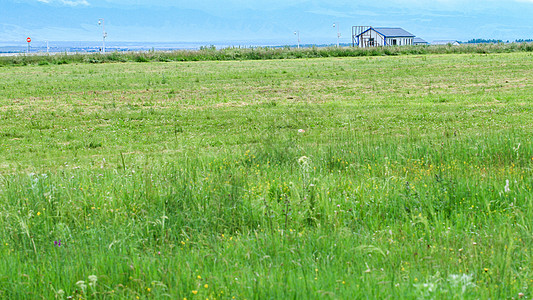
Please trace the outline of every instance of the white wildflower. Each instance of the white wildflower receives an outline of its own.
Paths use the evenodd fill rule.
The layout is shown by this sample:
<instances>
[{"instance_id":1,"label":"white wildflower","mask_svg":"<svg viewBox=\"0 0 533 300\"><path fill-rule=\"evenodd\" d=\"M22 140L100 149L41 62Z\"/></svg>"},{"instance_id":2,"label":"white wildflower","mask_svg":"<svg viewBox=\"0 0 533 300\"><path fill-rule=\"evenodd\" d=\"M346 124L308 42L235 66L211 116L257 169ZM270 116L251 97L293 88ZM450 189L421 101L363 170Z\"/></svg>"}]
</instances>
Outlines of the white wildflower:
<instances>
[{"instance_id":1,"label":"white wildflower","mask_svg":"<svg viewBox=\"0 0 533 300\"><path fill-rule=\"evenodd\" d=\"M302 156L298 159L298 163L301 165L308 165L310 162L310 158L306 156Z\"/></svg>"},{"instance_id":2,"label":"white wildflower","mask_svg":"<svg viewBox=\"0 0 533 300\"><path fill-rule=\"evenodd\" d=\"M511 191L509 185L509 180L506 180L506 184L504 188L504 191L507 193Z\"/></svg>"},{"instance_id":3,"label":"white wildflower","mask_svg":"<svg viewBox=\"0 0 533 300\"><path fill-rule=\"evenodd\" d=\"M92 289L96 285L97 277L96 275L90 275L89 277L88 275L89 285Z\"/></svg>"},{"instance_id":4,"label":"white wildflower","mask_svg":"<svg viewBox=\"0 0 533 300\"><path fill-rule=\"evenodd\" d=\"M472 288L476 286L473 282L473 277L474 276L465 274L459 275L455 274L451 274L448 278L448 282L449 282L454 291L461 291L461 294L464 294L467 290L468 288Z\"/></svg>"},{"instance_id":5,"label":"white wildflower","mask_svg":"<svg viewBox=\"0 0 533 300\"><path fill-rule=\"evenodd\" d=\"M83 290L81 291L85 291L87 286L84 281L79 281L75 283L77 284L76 285L81 289Z\"/></svg>"}]
</instances>

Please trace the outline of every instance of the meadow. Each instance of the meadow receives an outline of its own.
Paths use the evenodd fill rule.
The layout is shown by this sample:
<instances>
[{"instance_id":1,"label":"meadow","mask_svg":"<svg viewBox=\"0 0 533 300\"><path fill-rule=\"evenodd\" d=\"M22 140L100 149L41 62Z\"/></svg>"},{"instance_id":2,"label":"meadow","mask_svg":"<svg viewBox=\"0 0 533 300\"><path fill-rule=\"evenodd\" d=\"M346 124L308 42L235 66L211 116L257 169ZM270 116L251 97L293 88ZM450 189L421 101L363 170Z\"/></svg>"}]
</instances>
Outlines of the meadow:
<instances>
[{"instance_id":1,"label":"meadow","mask_svg":"<svg viewBox=\"0 0 533 300\"><path fill-rule=\"evenodd\" d=\"M67 63L1 64L0 82L0 299L329 299L488 299L531 299L533 284L533 52L522 51L509 53L483 53L180 62Z\"/></svg>"}]
</instances>

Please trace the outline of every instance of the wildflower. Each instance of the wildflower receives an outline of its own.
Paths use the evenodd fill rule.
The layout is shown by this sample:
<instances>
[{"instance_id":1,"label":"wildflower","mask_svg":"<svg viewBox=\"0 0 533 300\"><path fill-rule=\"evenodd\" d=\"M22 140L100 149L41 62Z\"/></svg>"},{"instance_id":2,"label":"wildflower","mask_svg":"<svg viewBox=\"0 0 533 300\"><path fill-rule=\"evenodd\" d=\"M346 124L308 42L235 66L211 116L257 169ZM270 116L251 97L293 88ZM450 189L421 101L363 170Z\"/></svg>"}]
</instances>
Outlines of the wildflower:
<instances>
[{"instance_id":1,"label":"wildflower","mask_svg":"<svg viewBox=\"0 0 533 300\"><path fill-rule=\"evenodd\" d=\"M488 268L484 268L484 271L487 272L490 270Z\"/></svg>"},{"instance_id":2,"label":"wildflower","mask_svg":"<svg viewBox=\"0 0 533 300\"><path fill-rule=\"evenodd\" d=\"M459 287L463 295L466 292L468 288L471 288L476 286L473 282L473 276L471 275L464 274L460 275L456 274L450 274L448 277L448 281L450 284L454 289L455 290L459 290Z\"/></svg>"},{"instance_id":3,"label":"wildflower","mask_svg":"<svg viewBox=\"0 0 533 300\"><path fill-rule=\"evenodd\" d=\"M151 292L151 288L147 288L147 292Z\"/></svg>"},{"instance_id":4,"label":"wildflower","mask_svg":"<svg viewBox=\"0 0 533 300\"><path fill-rule=\"evenodd\" d=\"M198 292L197 290L192 290L192 292L195 296Z\"/></svg>"},{"instance_id":5,"label":"wildflower","mask_svg":"<svg viewBox=\"0 0 533 300\"><path fill-rule=\"evenodd\" d=\"M92 289L96 285L97 277L96 275L90 275L89 277L88 275L89 285Z\"/></svg>"},{"instance_id":6,"label":"wildflower","mask_svg":"<svg viewBox=\"0 0 533 300\"><path fill-rule=\"evenodd\" d=\"M301 164L305 164L309 162L309 158L306 156L301 156L298 160L299 163Z\"/></svg>"},{"instance_id":7,"label":"wildflower","mask_svg":"<svg viewBox=\"0 0 533 300\"><path fill-rule=\"evenodd\" d=\"M82 291L86 291L85 290L87 286L84 281L80 281L76 282L76 284Z\"/></svg>"},{"instance_id":8,"label":"wildflower","mask_svg":"<svg viewBox=\"0 0 533 300\"><path fill-rule=\"evenodd\" d=\"M204 287L205 288L207 289L208 288L208 284L205 284Z\"/></svg>"},{"instance_id":9,"label":"wildflower","mask_svg":"<svg viewBox=\"0 0 533 300\"><path fill-rule=\"evenodd\" d=\"M61 245L61 240L57 240L59 241L54 241L54 245L60 247Z\"/></svg>"},{"instance_id":10,"label":"wildflower","mask_svg":"<svg viewBox=\"0 0 533 300\"><path fill-rule=\"evenodd\" d=\"M40 216L42 214L39 212L37 212L37 216Z\"/></svg>"},{"instance_id":11,"label":"wildflower","mask_svg":"<svg viewBox=\"0 0 533 300\"><path fill-rule=\"evenodd\" d=\"M305 133L305 130L303 129L298 129L298 132L301 133Z\"/></svg>"},{"instance_id":12,"label":"wildflower","mask_svg":"<svg viewBox=\"0 0 533 300\"><path fill-rule=\"evenodd\" d=\"M196 277L199 279L203 278L199 275Z\"/></svg>"},{"instance_id":13,"label":"wildflower","mask_svg":"<svg viewBox=\"0 0 533 300\"><path fill-rule=\"evenodd\" d=\"M518 296L519 298L523 298L524 297L524 293L519 293Z\"/></svg>"},{"instance_id":14,"label":"wildflower","mask_svg":"<svg viewBox=\"0 0 533 300\"><path fill-rule=\"evenodd\" d=\"M507 193L511 191L509 185L509 180L506 180L506 184L504 188L504 191Z\"/></svg>"}]
</instances>

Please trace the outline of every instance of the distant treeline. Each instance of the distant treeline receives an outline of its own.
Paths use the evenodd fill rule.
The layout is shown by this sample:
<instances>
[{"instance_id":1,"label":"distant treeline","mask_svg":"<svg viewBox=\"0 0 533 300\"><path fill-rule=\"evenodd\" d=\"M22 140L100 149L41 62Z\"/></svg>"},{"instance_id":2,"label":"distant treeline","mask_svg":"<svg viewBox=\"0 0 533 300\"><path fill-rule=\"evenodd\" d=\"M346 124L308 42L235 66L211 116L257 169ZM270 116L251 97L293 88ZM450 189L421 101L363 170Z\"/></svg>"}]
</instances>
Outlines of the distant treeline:
<instances>
[{"instance_id":1,"label":"distant treeline","mask_svg":"<svg viewBox=\"0 0 533 300\"><path fill-rule=\"evenodd\" d=\"M471 39L464 43L468 44L472 44L487 43L503 43L503 41L502 40L490 39Z\"/></svg>"},{"instance_id":2,"label":"distant treeline","mask_svg":"<svg viewBox=\"0 0 533 300\"><path fill-rule=\"evenodd\" d=\"M244 48L231 48L217 49L213 46L202 47L200 50L160 51L132 52L115 52L103 54L81 54L23 55L0 57L0 67L14 65L38 65L82 63L155 62L190 61L213 61L246 60L292 59L305 58L342 57L381 56L440 54L489 53L533 52L533 43L522 43L498 44L490 43L464 44L459 46L445 45L429 45L409 46L364 48L342 47L338 48L334 47L314 47L297 49L289 47L274 48L270 47Z\"/></svg>"},{"instance_id":3,"label":"distant treeline","mask_svg":"<svg viewBox=\"0 0 533 300\"><path fill-rule=\"evenodd\" d=\"M507 43L511 42L509 40L505 41L496 39L471 39L466 42L462 42L460 43L467 44L473 44L492 43ZM526 43L533 42L533 39L518 39L514 41L517 43Z\"/></svg>"}]
</instances>

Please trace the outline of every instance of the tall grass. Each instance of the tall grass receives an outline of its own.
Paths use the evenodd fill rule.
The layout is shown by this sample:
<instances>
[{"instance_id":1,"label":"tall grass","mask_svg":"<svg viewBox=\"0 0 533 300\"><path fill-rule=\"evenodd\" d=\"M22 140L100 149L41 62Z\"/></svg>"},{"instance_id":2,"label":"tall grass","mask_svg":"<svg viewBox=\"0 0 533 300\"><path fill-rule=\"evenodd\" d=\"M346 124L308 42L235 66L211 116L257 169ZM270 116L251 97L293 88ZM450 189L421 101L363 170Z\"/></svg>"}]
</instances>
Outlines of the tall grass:
<instances>
[{"instance_id":1,"label":"tall grass","mask_svg":"<svg viewBox=\"0 0 533 300\"><path fill-rule=\"evenodd\" d=\"M533 74L529 52L494 55L441 55L274 61L32 65L0 69L0 173L0 298L14 299L45 298L213 299L286 298L455 298L462 299L531 297L533 189L533 149L529 95L533 90L528 80Z\"/></svg>"},{"instance_id":2,"label":"tall grass","mask_svg":"<svg viewBox=\"0 0 533 300\"><path fill-rule=\"evenodd\" d=\"M0 57L0 66L36 64L44 65L49 64L88 63L138 62L206 61L260 60L281 59L312 58L339 57L384 56L438 54L500 53L533 52L533 43L512 43L510 44L466 44L458 46L444 45L362 48L344 47L340 48L330 47L293 49L288 47L280 48L263 47L245 48L231 48L216 49L212 47L205 47L199 50L159 51L133 52L116 52L105 54L68 54L46 55L24 55L5 57Z\"/></svg>"}]
</instances>

